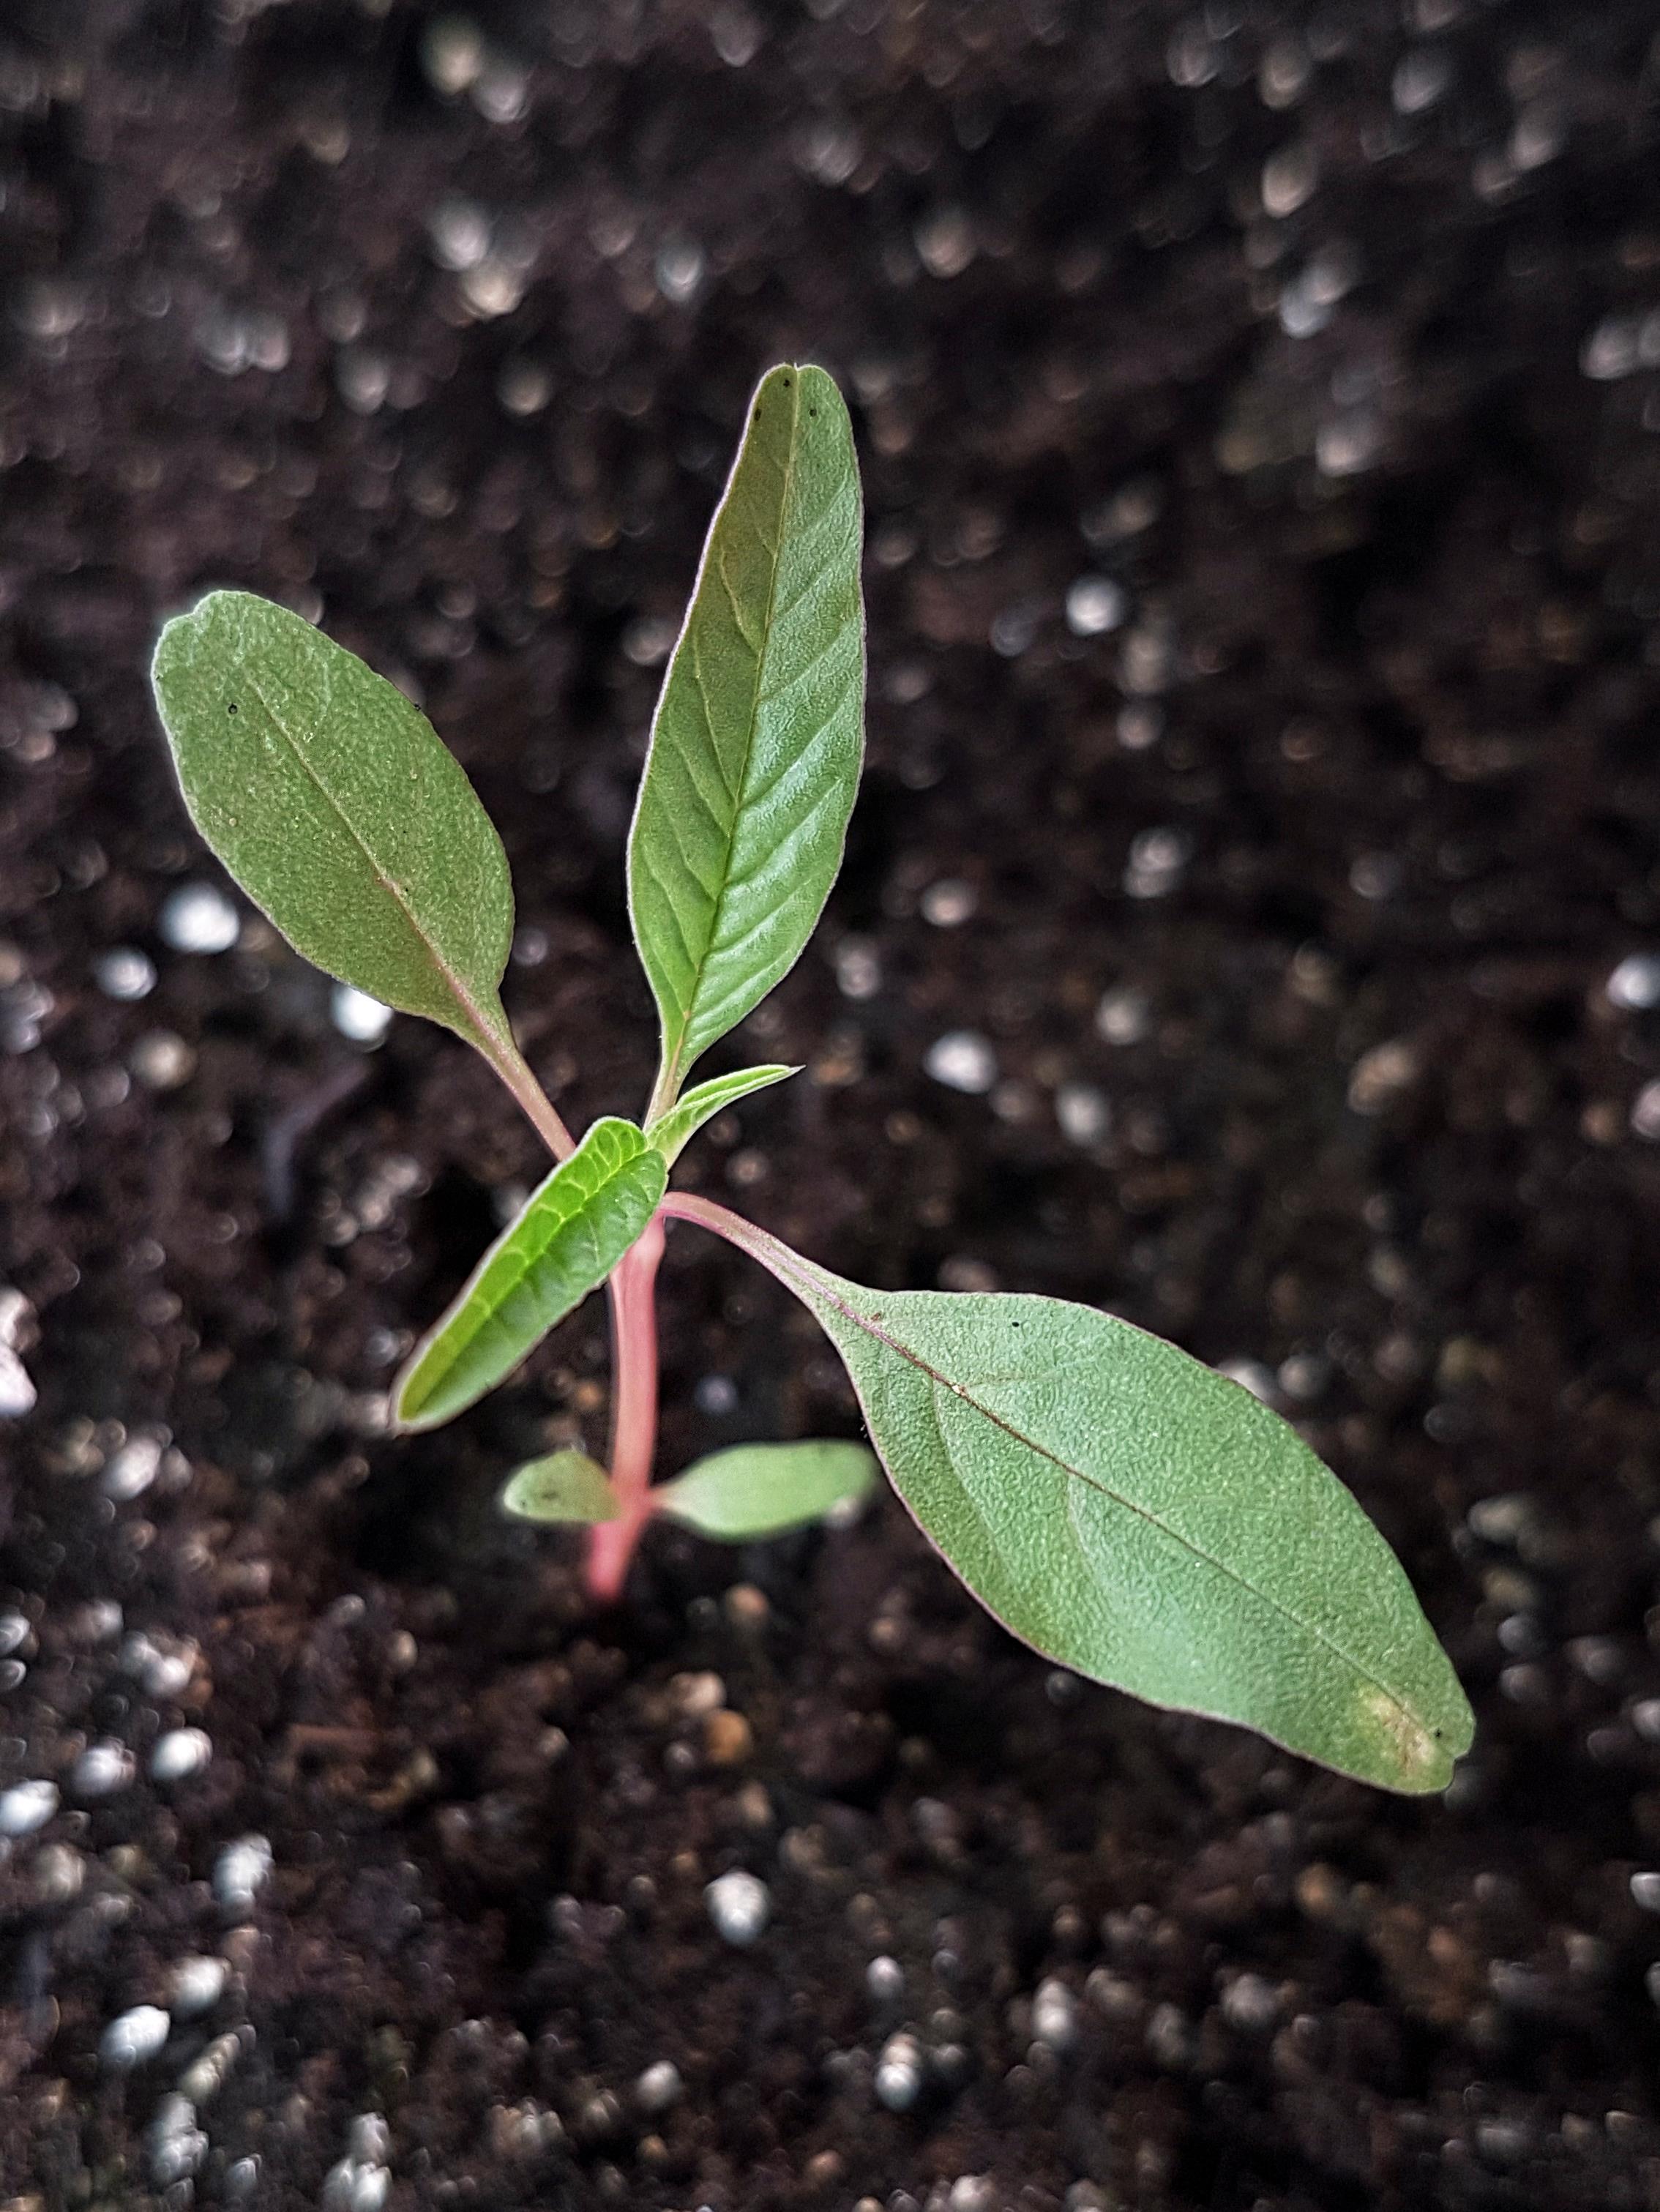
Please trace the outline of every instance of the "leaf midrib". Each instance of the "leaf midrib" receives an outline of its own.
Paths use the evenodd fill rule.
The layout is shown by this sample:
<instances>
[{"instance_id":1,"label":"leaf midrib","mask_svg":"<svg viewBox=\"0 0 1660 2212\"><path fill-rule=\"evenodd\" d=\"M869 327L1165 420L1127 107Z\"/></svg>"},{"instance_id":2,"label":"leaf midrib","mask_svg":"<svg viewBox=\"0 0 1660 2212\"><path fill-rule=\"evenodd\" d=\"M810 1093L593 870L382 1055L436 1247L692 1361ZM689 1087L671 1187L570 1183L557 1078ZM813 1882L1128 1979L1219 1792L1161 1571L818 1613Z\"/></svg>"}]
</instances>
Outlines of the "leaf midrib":
<instances>
[{"instance_id":1,"label":"leaf midrib","mask_svg":"<svg viewBox=\"0 0 1660 2212\"><path fill-rule=\"evenodd\" d=\"M916 1351L897 1340L810 1274L797 1276L848 1322L910 1363L935 1386L948 1390L1016 1443L1049 1462L1070 1480L1079 1482L1142 1521L1310 1637L1372 1687L1413 1726L1438 1745L1441 1732L1361 1661L1319 1626L1255 1583L1158 1514L1083 1469L1074 1468L1050 1448L1031 1437L970 1395L970 1390L939 1371ZM780 1243L776 1254L799 1258ZM795 1271L782 1266L777 1270L788 1277Z\"/></svg>"},{"instance_id":2,"label":"leaf midrib","mask_svg":"<svg viewBox=\"0 0 1660 2212\"><path fill-rule=\"evenodd\" d=\"M725 830L721 879L702 949L698 955L679 1015L676 1039L664 1071L666 1085L678 1086L687 1037L706 969L714 948L732 878L732 860L762 702L763 676L771 640L779 579L783 563L784 519L788 510L796 469L801 377L798 371L790 386L792 416L786 452L776 540L770 547L761 538L771 561L767 605L759 647L750 647L754 654L754 676L743 752L733 796L732 817ZM704 718L720 768L706 689L690 619L692 676L704 703ZM735 626L748 646L733 586L725 572L712 532L711 544L714 570L732 606Z\"/></svg>"},{"instance_id":3,"label":"leaf midrib","mask_svg":"<svg viewBox=\"0 0 1660 2212\"><path fill-rule=\"evenodd\" d=\"M335 813L344 829L363 855L375 878L405 918L415 939L479 1035L499 1045L505 1042L421 923L403 888L387 871L306 751L285 726L283 720L245 659L240 662L240 678L258 701L276 732ZM331 695L333 681L327 679Z\"/></svg>"}]
</instances>

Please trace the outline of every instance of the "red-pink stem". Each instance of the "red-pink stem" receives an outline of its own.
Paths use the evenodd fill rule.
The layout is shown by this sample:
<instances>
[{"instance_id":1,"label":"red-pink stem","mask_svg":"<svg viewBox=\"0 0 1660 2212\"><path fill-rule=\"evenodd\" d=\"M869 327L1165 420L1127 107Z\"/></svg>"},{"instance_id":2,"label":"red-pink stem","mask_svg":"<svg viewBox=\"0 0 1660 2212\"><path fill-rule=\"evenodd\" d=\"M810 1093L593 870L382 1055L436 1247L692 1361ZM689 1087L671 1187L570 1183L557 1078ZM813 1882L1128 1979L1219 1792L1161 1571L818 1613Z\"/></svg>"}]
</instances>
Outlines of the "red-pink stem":
<instances>
[{"instance_id":1,"label":"red-pink stem","mask_svg":"<svg viewBox=\"0 0 1660 2212\"><path fill-rule=\"evenodd\" d=\"M669 1193L649 1224L608 1279L614 1364L610 1475L622 1509L617 1519L595 1525L590 1538L587 1570L589 1592L599 1603L614 1602L620 1595L632 1554L654 1509L651 1478L658 1421L659 1380L655 1287L668 1219L687 1219L763 1256L774 1242L729 1209L689 1194Z\"/></svg>"},{"instance_id":2,"label":"red-pink stem","mask_svg":"<svg viewBox=\"0 0 1660 2212\"><path fill-rule=\"evenodd\" d=\"M652 1511L651 1474L656 1440L659 1396L655 1280L666 1239L661 1214L655 1216L608 1278L613 1349L613 1395L610 1474L623 1509L617 1519L595 1525L591 1536L587 1576L591 1594L600 1602L614 1601L619 1596L633 1549Z\"/></svg>"}]
</instances>

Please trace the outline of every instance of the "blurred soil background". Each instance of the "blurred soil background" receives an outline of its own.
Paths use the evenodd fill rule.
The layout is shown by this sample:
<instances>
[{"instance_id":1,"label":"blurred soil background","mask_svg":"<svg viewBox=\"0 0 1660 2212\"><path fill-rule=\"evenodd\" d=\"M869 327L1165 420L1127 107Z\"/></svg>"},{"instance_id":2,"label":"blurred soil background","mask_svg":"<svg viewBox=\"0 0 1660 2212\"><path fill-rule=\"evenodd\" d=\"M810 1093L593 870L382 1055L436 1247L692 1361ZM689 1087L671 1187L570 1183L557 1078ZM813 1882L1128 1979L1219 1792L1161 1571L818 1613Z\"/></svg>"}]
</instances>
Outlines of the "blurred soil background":
<instances>
[{"instance_id":1,"label":"blurred soil background","mask_svg":"<svg viewBox=\"0 0 1660 2212\"><path fill-rule=\"evenodd\" d=\"M1660 1659L1656 1658L1660 1145L1660 168L1652 9L1627 1L542 0L484 6L9 0L0 25L0 2199L14 2212L243 2205L1068 2212L1660 2205ZM807 1066L715 1127L684 1170L838 1269L883 1285L1015 1286L1103 1303L1232 1369L1301 1422L1401 1551L1480 1711L1477 1747L1444 1802L1399 1802L1053 1672L991 1626L884 1495L857 1526L734 1553L654 1533L617 1612L587 1612L567 1542L506 1524L494 1498L517 1456L605 1427L604 1310L592 1303L496 1401L417 1443L379 1433L389 1374L539 1167L531 1131L459 1044L338 997L231 896L183 817L144 683L158 623L215 583L287 599L419 696L502 827L520 897L508 1006L567 1116L638 1110L654 1045L623 908L622 845L655 689L755 377L786 357L823 360L854 405L869 504L870 764L844 876L812 951L727 1054ZM839 1370L775 1286L684 1228L665 1270L666 1469L740 1437L854 1431ZM712 1923L704 1885L734 1869L765 1884L769 1923L741 1949Z\"/></svg>"}]
</instances>

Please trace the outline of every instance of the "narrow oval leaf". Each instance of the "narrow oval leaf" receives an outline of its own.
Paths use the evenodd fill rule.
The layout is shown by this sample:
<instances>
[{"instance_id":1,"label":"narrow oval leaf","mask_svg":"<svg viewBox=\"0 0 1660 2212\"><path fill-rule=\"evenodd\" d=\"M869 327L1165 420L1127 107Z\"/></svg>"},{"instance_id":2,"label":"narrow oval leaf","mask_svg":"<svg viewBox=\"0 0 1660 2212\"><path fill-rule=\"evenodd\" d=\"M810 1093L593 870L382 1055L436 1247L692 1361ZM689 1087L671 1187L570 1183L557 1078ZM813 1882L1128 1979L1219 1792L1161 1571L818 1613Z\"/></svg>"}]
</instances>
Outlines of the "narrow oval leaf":
<instances>
[{"instance_id":1,"label":"narrow oval leaf","mask_svg":"<svg viewBox=\"0 0 1660 2212\"><path fill-rule=\"evenodd\" d=\"M581 1451L569 1448L524 1465L516 1471L503 1489L500 1503L507 1512L538 1522L592 1525L620 1518L621 1507L605 1470Z\"/></svg>"},{"instance_id":2,"label":"narrow oval leaf","mask_svg":"<svg viewBox=\"0 0 1660 2212\"><path fill-rule=\"evenodd\" d=\"M863 741L864 631L860 583L862 507L848 411L831 378L814 366L772 369L754 394L743 443L707 541L692 600L660 699L629 848L629 905L635 941L660 1011L663 1057L654 1110L666 1109L699 1054L745 1016L794 963L815 926L838 870L860 773Z\"/></svg>"},{"instance_id":3,"label":"narrow oval leaf","mask_svg":"<svg viewBox=\"0 0 1660 2212\"><path fill-rule=\"evenodd\" d=\"M769 1063L710 1079L685 1093L676 1106L647 1127L646 1136L671 1164L696 1131L720 1112L742 1097L782 1081L800 1071L799 1066Z\"/></svg>"},{"instance_id":4,"label":"narrow oval leaf","mask_svg":"<svg viewBox=\"0 0 1660 2212\"><path fill-rule=\"evenodd\" d=\"M498 993L513 929L513 896L500 840L461 769L419 711L396 688L296 614L251 593L218 591L163 628L153 665L153 685L187 808L201 835L239 884L306 958L386 1005L440 1022L496 1058L513 1045Z\"/></svg>"},{"instance_id":5,"label":"narrow oval leaf","mask_svg":"<svg viewBox=\"0 0 1660 2212\"><path fill-rule=\"evenodd\" d=\"M739 1445L706 1456L652 1494L659 1510L708 1537L735 1542L771 1534L821 1519L835 1509L863 1497L874 1480L878 1462L864 1445L843 1441L806 1441L798 1443Z\"/></svg>"},{"instance_id":6,"label":"narrow oval leaf","mask_svg":"<svg viewBox=\"0 0 1660 2212\"><path fill-rule=\"evenodd\" d=\"M843 1356L882 1462L915 1517L971 1590L1014 1633L1054 1660L1159 1705L1239 1723L1305 1756L1377 1785L1415 1795L1444 1788L1474 1731L1467 1700L1394 1555L1350 1495L1288 1425L1242 1389L1171 1346L1097 1310L1031 1296L872 1291L829 1273L759 1231L721 1225L807 1304Z\"/></svg>"},{"instance_id":7,"label":"narrow oval leaf","mask_svg":"<svg viewBox=\"0 0 1660 2212\"><path fill-rule=\"evenodd\" d=\"M506 1377L549 1332L605 1278L648 1224L666 1187L666 1163L633 1123L607 1117L593 1125L575 1152L545 1178L515 1220L489 1249L459 1295L416 1351L393 1386L393 1419L404 1430L429 1429L448 1420Z\"/></svg>"}]
</instances>

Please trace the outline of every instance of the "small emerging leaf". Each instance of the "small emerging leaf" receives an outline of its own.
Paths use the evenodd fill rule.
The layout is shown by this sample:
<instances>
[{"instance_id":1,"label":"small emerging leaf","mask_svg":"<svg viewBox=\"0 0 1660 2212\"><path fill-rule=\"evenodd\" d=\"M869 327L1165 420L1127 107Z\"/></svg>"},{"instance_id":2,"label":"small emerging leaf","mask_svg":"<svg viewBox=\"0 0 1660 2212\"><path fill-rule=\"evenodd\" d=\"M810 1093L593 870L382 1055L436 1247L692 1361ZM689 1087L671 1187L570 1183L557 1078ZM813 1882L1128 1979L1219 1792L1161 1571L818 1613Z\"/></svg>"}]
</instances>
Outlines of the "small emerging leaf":
<instances>
[{"instance_id":1,"label":"small emerging leaf","mask_svg":"<svg viewBox=\"0 0 1660 2212\"><path fill-rule=\"evenodd\" d=\"M839 867L863 754L864 629L860 585L862 508L848 410L832 380L818 368L783 366L769 372L753 398L744 441L707 541L692 602L659 701L629 849L629 890L633 932L660 1012L663 1055L653 1111L666 1109L697 1056L745 1017L794 965L817 922Z\"/></svg>"},{"instance_id":2,"label":"small emerging leaf","mask_svg":"<svg viewBox=\"0 0 1660 2212\"><path fill-rule=\"evenodd\" d=\"M740 1098L781 1081L800 1071L798 1066L769 1063L714 1078L684 1093L676 1106L647 1127L646 1136L671 1164L696 1131L721 1111Z\"/></svg>"},{"instance_id":3,"label":"small emerging leaf","mask_svg":"<svg viewBox=\"0 0 1660 2212\"><path fill-rule=\"evenodd\" d=\"M247 592L216 592L164 627L154 659L153 684L187 807L199 831L234 878L301 954L328 973L387 1005L443 1024L497 1060L514 1048L498 993L513 929L513 895L502 845L463 771L423 715L399 690L296 614Z\"/></svg>"},{"instance_id":4,"label":"small emerging leaf","mask_svg":"<svg viewBox=\"0 0 1660 2212\"><path fill-rule=\"evenodd\" d=\"M846 1361L873 1440L904 1503L970 1589L1012 1632L1054 1660L1158 1704L1235 1722L1348 1775L1413 1795L1443 1789L1474 1732L1468 1703L1398 1562L1354 1500L1288 1425L1241 1388L1165 1343L1096 1310L1032 1296L873 1291L836 1277L748 1224L723 1228L808 1304Z\"/></svg>"},{"instance_id":5,"label":"small emerging leaf","mask_svg":"<svg viewBox=\"0 0 1660 2212\"><path fill-rule=\"evenodd\" d=\"M621 1508L605 1470L581 1451L569 1448L524 1465L512 1476L502 1492L501 1505L511 1514L538 1522L592 1525L620 1518Z\"/></svg>"},{"instance_id":6,"label":"small emerging leaf","mask_svg":"<svg viewBox=\"0 0 1660 2212\"><path fill-rule=\"evenodd\" d=\"M819 1520L836 1508L865 1495L875 1477L878 1462L864 1445L843 1441L812 1441L785 1443L739 1445L708 1455L653 1493L659 1510L708 1537L733 1542L768 1535Z\"/></svg>"},{"instance_id":7,"label":"small emerging leaf","mask_svg":"<svg viewBox=\"0 0 1660 2212\"><path fill-rule=\"evenodd\" d=\"M593 1124L574 1154L550 1175L484 1256L455 1300L407 1363L392 1390L393 1417L403 1429L427 1429L448 1420L507 1376L550 1331L605 1279L647 1226L666 1187L666 1164L634 1123L608 1117Z\"/></svg>"}]
</instances>

